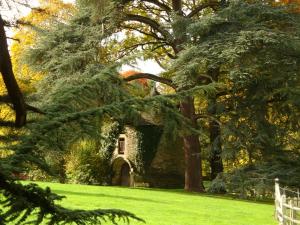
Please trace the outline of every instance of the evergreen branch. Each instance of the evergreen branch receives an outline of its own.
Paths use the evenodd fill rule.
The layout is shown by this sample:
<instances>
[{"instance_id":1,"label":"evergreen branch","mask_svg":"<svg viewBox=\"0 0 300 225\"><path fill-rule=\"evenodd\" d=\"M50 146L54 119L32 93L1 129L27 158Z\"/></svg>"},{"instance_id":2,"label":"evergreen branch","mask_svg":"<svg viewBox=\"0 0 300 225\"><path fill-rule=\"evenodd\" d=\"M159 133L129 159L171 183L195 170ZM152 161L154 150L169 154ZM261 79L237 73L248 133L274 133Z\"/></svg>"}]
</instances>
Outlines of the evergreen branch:
<instances>
[{"instance_id":1,"label":"evergreen branch","mask_svg":"<svg viewBox=\"0 0 300 225\"><path fill-rule=\"evenodd\" d=\"M139 43L134 45L129 46L128 48L124 48L123 51L131 50L132 51L137 48L139 47L143 47L142 48L144 51L144 46L151 45L155 45L160 44L166 45L166 43L164 42L148 41L150 42ZM158 45L160 46L162 45Z\"/></svg>"},{"instance_id":2,"label":"evergreen branch","mask_svg":"<svg viewBox=\"0 0 300 225\"><path fill-rule=\"evenodd\" d=\"M157 0L141 0L141 2L146 2L151 3L155 5L160 8L164 9L167 12L171 12L171 8L168 5L161 2ZM124 5L127 4L131 2L133 2L133 0L122 0L122 2L120 2Z\"/></svg>"},{"instance_id":3,"label":"evergreen branch","mask_svg":"<svg viewBox=\"0 0 300 225\"><path fill-rule=\"evenodd\" d=\"M1 203L8 210L5 212L0 211L0 221L3 221L7 223L18 220L17 224L29 224L26 220L36 209L37 220L31 222L35 224L40 224L44 221L48 224L60 224L73 223L78 225L95 224L101 224L101 221L106 221L107 218L114 223L112 224L117 224L117 220L121 220L128 222L132 219L143 222L145 221L126 211L113 209L80 210L70 210L55 204L55 201L60 200L64 197L51 192L48 186L45 190L39 187L35 184L23 185L12 180L1 171L0 172L0 189L5 198ZM45 221L47 217L47 221Z\"/></svg>"},{"instance_id":4,"label":"evergreen branch","mask_svg":"<svg viewBox=\"0 0 300 225\"><path fill-rule=\"evenodd\" d=\"M26 103L25 102L26 108L27 110L33 112L40 114L45 115L46 113L38 108L37 108Z\"/></svg>"},{"instance_id":5,"label":"evergreen branch","mask_svg":"<svg viewBox=\"0 0 300 225\"><path fill-rule=\"evenodd\" d=\"M207 79L211 82L215 82L214 81L211 76L204 74L199 74L197 75L200 81L202 77L203 78Z\"/></svg>"},{"instance_id":6,"label":"evergreen branch","mask_svg":"<svg viewBox=\"0 0 300 225\"><path fill-rule=\"evenodd\" d=\"M173 37L172 36L167 30L163 29L161 25L157 22L154 20L150 18L139 15L130 14L126 14L125 16L125 20L128 21L134 21L139 22L146 25L150 26L150 27L158 32L163 36L169 41L171 42L173 41Z\"/></svg>"},{"instance_id":7,"label":"evergreen branch","mask_svg":"<svg viewBox=\"0 0 300 225\"><path fill-rule=\"evenodd\" d=\"M162 48L166 54L170 59L177 59L177 56L170 53L168 51L164 45ZM176 48L175 49L172 45L173 50L177 49Z\"/></svg>"},{"instance_id":8,"label":"evergreen branch","mask_svg":"<svg viewBox=\"0 0 300 225\"><path fill-rule=\"evenodd\" d=\"M155 18L161 18L159 19L163 20L168 23L171 23L169 12L165 11L164 9L150 6L144 2L142 2L143 4L137 6L136 9L140 10L142 7L145 11L149 12L149 16L150 14ZM165 14L162 12L166 12L167 15L163 15Z\"/></svg>"},{"instance_id":9,"label":"evergreen branch","mask_svg":"<svg viewBox=\"0 0 300 225\"><path fill-rule=\"evenodd\" d=\"M158 41L163 41L166 39L158 37L154 32L148 33L144 31L143 31L140 29L129 26L123 26L125 25L121 26L126 29L133 30L138 32L144 35L152 37L155 39L160 40Z\"/></svg>"},{"instance_id":10,"label":"evergreen branch","mask_svg":"<svg viewBox=\"0 0 300 225\"><path fill-rule=\"evenodd\" d=\"M171 8L167 5L157 0L142 0L142 2L148 2L153 4L159 7L160 8L164 9L166 12L171 12Z\"/></svg>"},{"instance_id":11,"label":"evergreen branch","mask_svg":"<svg viewBox=\"0 0 300 225\"><path fill-rule=\"evenodd\" d=\"M167 85L175 89L176 89L176 87L170 79L165 78L161 77L148 73L138 73L131 76L124 78L123 80L127 82L132 81L138 79L147 79L162 83Z\"/></svg>"},{"instance_id":12,"label":"evergreen branch","mask_svg":"<svg viewBox=\"0 0 300 225\"><path fill-rule=\"evenodd\" d=\"M212 121L216 121L214 122L218 123L218 125L222 125L222 123L217 119L213 116L206 114L196 114L194 117L194 119L199 120L197 119L207 118Z\"/></svg>"},{"instance_id":13,"label":"evergreen branch","mask_svg":"<svg viewBox=\"0 0 300 225\"><path fill-rule=\"evenodd\" d=\"M216 93L216 97L220 97L226 95L232 94L232 91L230 90L225 90L227 91L223 91Z\"/></svg>"},{"instance_id":14,"label":"evergreen branch","mask_svg":"<svg viewBox=\"0 0 300 225\"><path fill-rule=\"evenodd\" d=\"M37 108L26 103L25 102L25 106L27 110L37 113L41 114L45 114L46 113L41 110ZM0 102L5 103L10 103L12 102L9 96L7 95L2 95L4 96L0 96Z\"/></svg>"},{"instance_id":15,"label":"evergreen branch","mask_svg":"<svg viewBox=\"0 0 300 225\"><path fill-rule=\"evenodd\" d=\"M212 1L210 2L204 3L199 5L192 11L186 16L189 18L190 18L194 16L200 12L202 10L209 7L213 8L220 5L220 3L216 1Z\"/></svg>"},{"instance_id":16,"label":"evergreen branch","mask_svg":"<svg viewBox=\"0 0 300 225\"><path fill-rule=\"evenodd\" d=\"M116 102L102 106L93 108L78 112L72 113L66 113L65 112L63 116L59 116L55 118L51 118L51 120L44 124L42 128L44 132L48 132L53 129L57 129L62 126L73 121L75 121L82 117L93 116L97 116L106 114L117 119L122 116L118 113L120 111L125 112L121 109L140 105L141 107L151 103L164 102L168 101L172 99L175 100L179 100L187 97L197 93L201 91L202 92L209 93L211 89L215 89L219 87L214 83L212 83L208 85L202 85L191 88L186 90L182 90L173 94L159 95L155 96L147 97L143 99L133 98L128 99L121 102ZM156 77L158 76L153 75Z\"/></svg>"}]
</instances>

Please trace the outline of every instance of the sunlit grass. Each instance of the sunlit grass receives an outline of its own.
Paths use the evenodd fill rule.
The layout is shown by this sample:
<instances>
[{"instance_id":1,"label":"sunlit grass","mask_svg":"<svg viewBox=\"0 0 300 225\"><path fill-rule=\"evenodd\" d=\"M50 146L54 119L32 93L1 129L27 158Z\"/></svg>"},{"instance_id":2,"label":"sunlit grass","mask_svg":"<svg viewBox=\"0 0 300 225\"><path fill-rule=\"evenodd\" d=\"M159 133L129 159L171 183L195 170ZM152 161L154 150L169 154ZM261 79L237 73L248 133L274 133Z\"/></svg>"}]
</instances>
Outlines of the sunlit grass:
<instances>
[{"instance_id":1,"label":"sunlit grass","mask_svg":"<svg viewBox=\"0 0 300 225\"><path fill-rule=\"evenodd\" d=\"M54 192L67 197L61 203L64 207L73 208L91 209L100 208L116 208L129 211L144 219L148 225L277 225L273 215L275 207L271 204L267 204L237 200L219 196L212 196L204 194L192 194L179 190L151 189L139 189L119 187L113 187L93 186L69 184L45 183L37 183L43 187L49 186ZM133 225L140 225L143 223L132 221Z\"/></svg>"}]
</instances>

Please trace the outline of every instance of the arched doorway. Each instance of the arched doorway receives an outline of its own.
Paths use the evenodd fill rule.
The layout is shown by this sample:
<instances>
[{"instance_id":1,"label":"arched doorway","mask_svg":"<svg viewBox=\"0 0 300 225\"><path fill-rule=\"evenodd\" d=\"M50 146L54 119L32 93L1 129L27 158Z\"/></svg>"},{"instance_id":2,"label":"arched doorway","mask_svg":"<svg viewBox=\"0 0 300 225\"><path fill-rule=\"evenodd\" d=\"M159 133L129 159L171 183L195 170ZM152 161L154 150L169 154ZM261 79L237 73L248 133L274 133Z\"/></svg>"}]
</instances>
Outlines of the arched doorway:
<instances>
[{"instance_id":1,"label":"arched doorway","mask_svg":"<svg viewBox=\"0 0 300 225\"><path fill-rule=\"evenodd\" d=\"M129 161L126 159L122 157L117 157L112 163L112 170L113 174L112 179L112 185L123 186L132 186L133 184L133 176L132 172L133 170L131 165Z\"/></svg>"},{"instance_id":2,"label":"arched doorway","mask_svg":"<svg viewBox=\"0 0 300 225\"><path fill-rule=\"evenodd\" d=\"M120 175L120 186L130 186L130 168L128 164L129 163L124 162L126 163L123 163L121 168Z\"/></svg>"}]
</instances>

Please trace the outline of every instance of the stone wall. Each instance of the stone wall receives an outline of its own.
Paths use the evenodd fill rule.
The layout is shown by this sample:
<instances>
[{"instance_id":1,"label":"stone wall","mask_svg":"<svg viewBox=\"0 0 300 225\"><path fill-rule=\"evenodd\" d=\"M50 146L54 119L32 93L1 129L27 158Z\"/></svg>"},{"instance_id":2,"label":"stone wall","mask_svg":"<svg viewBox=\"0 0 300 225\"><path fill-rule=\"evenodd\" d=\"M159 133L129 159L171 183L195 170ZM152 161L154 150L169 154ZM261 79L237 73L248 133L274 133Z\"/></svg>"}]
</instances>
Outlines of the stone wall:
<instances>
[{"instance_id":1,"label":"stone wall","mask_svg":"<svg viewBox=\"0 0 300 225\"><path fill-rule=\"evenodd\" d=\"M172 140L165 138L160 139L156 153L150 165L146 171L140 172L139 167L141 163L137 157L138 155L139 142L138 138L139 138L138 132L132 127L126 126L123 133L119 137L125 139L125 150L123 155L118 154L118 142L116 143L116 147L113 155L112 162L119 160L120 157L130 162L133 170L133 177L136 184L141 183L146 183L153 187L165 187L167 188L182 187L184 183L184 156L181 139ZM122 164L123 163L119 163L113 167L115 171L114 172L116 176L113 179L117 180L119 178L116 177Z\"/></svg>"},{"instance_id":2,"label":"stone wall","mask_svg":"<svg viewBox=\"0 0 300 225\"><path fill-rule=\"evenodd\" d=\"M116 157L121 156L129 160L134 163L135 163L137 152L138 141L137 137L137 133L133 127L127 126L124 128L124 132L121 134L120 134L119 138L124 138L125 140L125 149L124 154L120 155L119 153L118 155L118 140L117 140L115 149L113 153L113 157L112 159L113 161Z\"/></svg>"},{"instance_id":3,"label":"stone wall","mask_svg":"<svg viewBox=\"0 0 300 225\"><path fill-rule=\"evenodd\" d=\"M155 157L148 172L149 174L149 181L151 186L155 186L168 188L181 187L184 185L184 160L183 143L181 137L176 140L171 140L166 138L162 138L158 147L158 149Z\"/></svg>"},{"instance_id":4,"label":"stone wall","mask_svg":"<svg viewBox=\"0 0 300 225\"><path fill-rule=\"evenodd\" d=\"M134 186L134 175L136 159L137 151L138 140L137 137L137 133L132 127L126 126L123 133L119 135L119 139L116 142L115 150L114 150L111 163L112 173L113 174L112 179L112 184L115 185L120 185L121 173L121 169L124 164L128 164L130 168L130 186ZM125 144L124 154L119 154L118 151L118 142L120 138L124 138Z\"/></svg>"}]
</instances>

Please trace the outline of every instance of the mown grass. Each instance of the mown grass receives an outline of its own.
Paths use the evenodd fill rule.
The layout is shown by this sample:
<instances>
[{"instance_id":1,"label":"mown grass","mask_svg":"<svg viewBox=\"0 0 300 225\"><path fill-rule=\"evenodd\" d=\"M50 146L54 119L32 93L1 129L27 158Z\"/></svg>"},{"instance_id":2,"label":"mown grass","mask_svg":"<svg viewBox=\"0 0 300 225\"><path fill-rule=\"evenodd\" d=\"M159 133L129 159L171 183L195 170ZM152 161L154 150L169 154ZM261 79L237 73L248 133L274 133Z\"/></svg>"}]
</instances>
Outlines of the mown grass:
<instances>
[{"instance_id":1,"label":"mown grass","mask_svg":"<svg viewBox=\"0 0 300 225\"><path fill-rule=\"evenodd\" d=\"M116 208L129 211L144 219L147 225L277 225L273 215L274 211L274 206L270 204L237 200L231 199L226 197L192 193L186 193L181 190L149 189L139 189L120 187L89 186L85 185L63 184L38 182L42 187L49 186L54 192L67 197L61 203L64 207L85 209L106 208ZM136 225L144 224L132 220L131 224Z\"/></svg>"}]
</instances>

